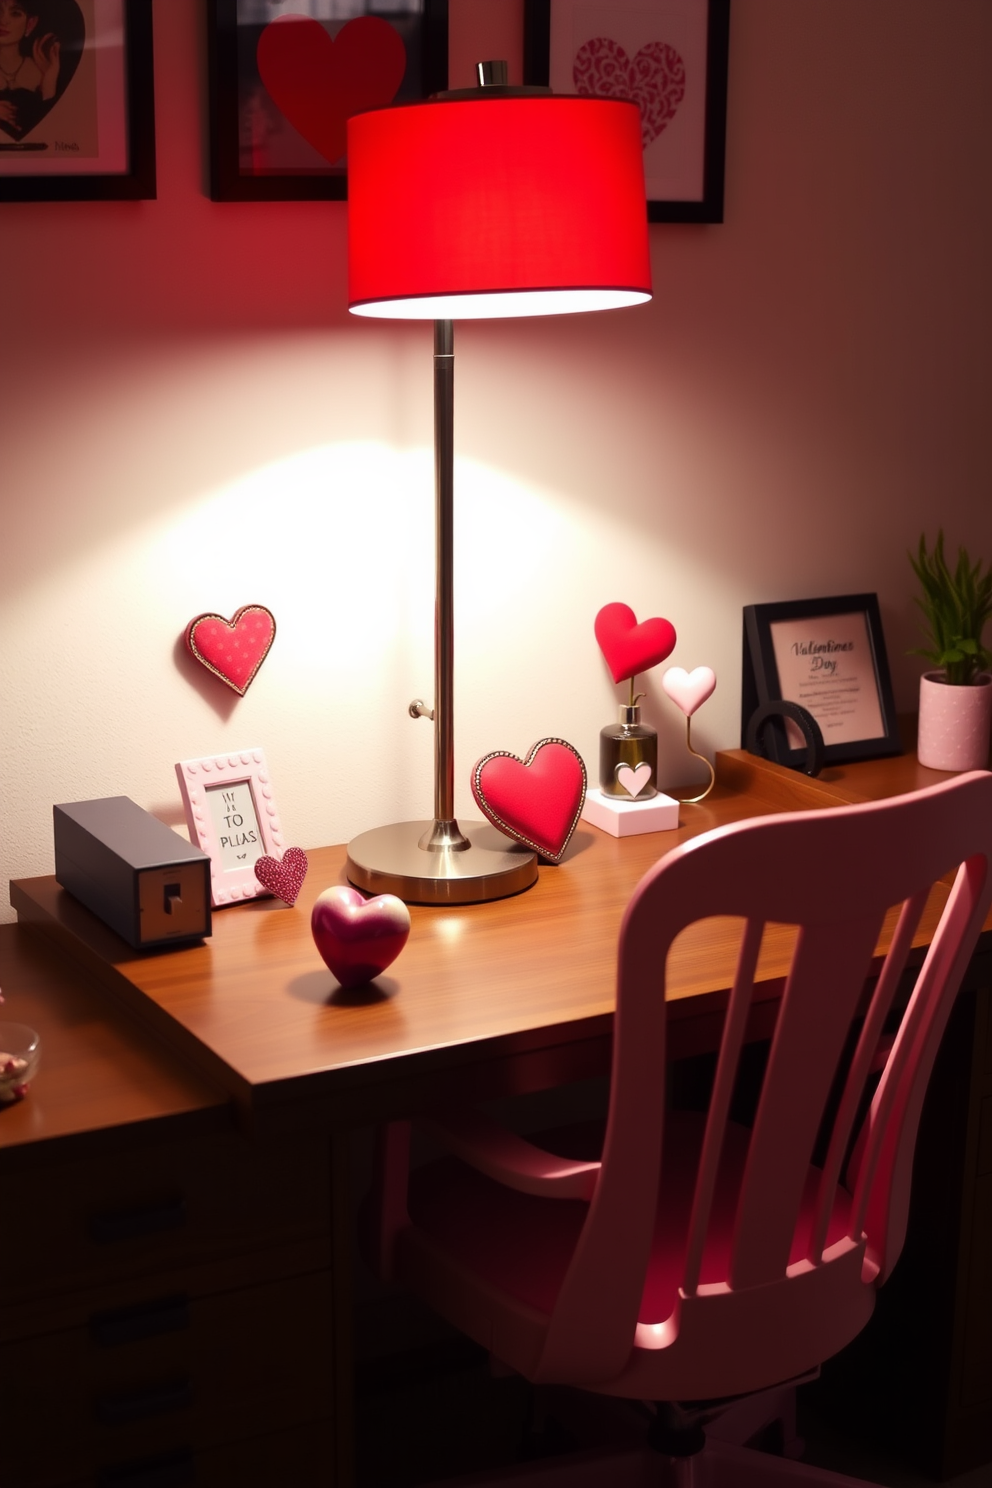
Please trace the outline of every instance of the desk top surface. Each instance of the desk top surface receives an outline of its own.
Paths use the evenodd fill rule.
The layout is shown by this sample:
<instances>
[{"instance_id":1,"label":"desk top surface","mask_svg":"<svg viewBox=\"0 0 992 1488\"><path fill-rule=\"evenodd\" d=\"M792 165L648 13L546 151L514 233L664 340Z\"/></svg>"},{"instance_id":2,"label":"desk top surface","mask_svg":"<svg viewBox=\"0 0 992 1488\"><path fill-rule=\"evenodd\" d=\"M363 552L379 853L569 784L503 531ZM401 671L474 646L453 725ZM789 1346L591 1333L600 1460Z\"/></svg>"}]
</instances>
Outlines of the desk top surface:
<instances>
[{"instance_id":1,"label":"desk top surface","mask_svg":"<svg viewBox=\"0 0 992 1488\"><path fill-rule=\"evenodd\" d=\"M165 1053L152 1035L124 1012L109 1004L105 995L51 946L15 926L0 926L0 985L5 989L0 1021L25 1022L39 1031L42 1042L41 1067L28 1099L0 1107L0 1151L7 1160L16 1150L43 1148L52 1158L119 1141L153 1121L161 1130L197 1132L229 1123L225 1094L195 1070Z\"/></svg>"},{"instance_id":2,"label":"desk top surface","mask_svg":"<svg viewBox=\"0 0 992 1488\"><path fill-rule=\"evenodd\" d=\"M372 987L346 994L322 963L308 930L313 901L322 889L344 880L344 847L314 849L302 894L293 909L267 898L218 911L210 941L166 954L139 956L49 878L16 881L10 895L22 921L50 935L207 1077L255 1112L310 1098L347 1101L353 1111L381 1110L387 1083L399 1104L429 1097L432 1081L459 1071L464 1094L485 1088L482 1071L496 1061L512 1062L522 1089L540 1084L553 1053L558 1059L547 1080L600 1072L607 1048L614 1001L616 944L623 910L643 873L673 845L710 828L754 815L826 805L914 788L946 776L924 771L911 759L833 770L816 782L733 750L718 757L718 786L704 804L682 807L678 830L618 840L582 822L560 866L541 868L537 885L520 895L489 904L450 908L412 907L412 935L402 955ZM668 967L673 1029L697 1027L720 1017L736 956L739 923L713 919L687 931ZM759 966L759 1001L778 998L792 945L792 931L769 926ZM924 945L936 920L928 918L918 938ZM712 1032L703 1031L696 1047L711 1047ZM691 1035L681 1048L693 1052Z\"/></svg>"}]
</instances>

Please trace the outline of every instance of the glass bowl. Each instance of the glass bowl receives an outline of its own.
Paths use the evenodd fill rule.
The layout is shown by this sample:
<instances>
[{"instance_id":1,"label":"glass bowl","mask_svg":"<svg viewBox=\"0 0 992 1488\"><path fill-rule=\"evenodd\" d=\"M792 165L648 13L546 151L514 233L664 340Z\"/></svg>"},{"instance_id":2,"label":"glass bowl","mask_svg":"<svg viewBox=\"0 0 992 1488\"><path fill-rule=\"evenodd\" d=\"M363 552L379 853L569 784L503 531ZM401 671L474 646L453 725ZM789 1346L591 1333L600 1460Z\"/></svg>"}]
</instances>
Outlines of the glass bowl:
<instances>
[{"instance_id":1,"label":"glass bowl","mask_svg":"<svg viewBox=\"0 0 992 1488\"><path fill-rule=\"evenodd\" d=\"M0 1105L9 1103L23 1097L40 1064L41 1042L39 1034L29 1026L11 1022L0 1022Z\"/></svg>"}]
</instances>

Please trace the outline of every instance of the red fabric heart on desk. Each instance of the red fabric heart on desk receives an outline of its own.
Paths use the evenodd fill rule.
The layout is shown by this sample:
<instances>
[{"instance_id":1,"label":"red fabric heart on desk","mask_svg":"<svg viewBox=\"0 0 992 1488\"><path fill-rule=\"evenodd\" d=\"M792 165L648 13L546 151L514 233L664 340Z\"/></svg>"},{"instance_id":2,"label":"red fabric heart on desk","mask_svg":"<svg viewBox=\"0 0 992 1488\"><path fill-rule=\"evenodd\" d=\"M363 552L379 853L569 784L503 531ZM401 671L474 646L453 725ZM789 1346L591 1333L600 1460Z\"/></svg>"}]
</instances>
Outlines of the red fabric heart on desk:
<instances>
[{"instance_id":1,"label":"red fabric heart on desk","mask_svg":"<svg viewBox=\"0 0 992 1488\"><path fill-rule=\"evenodd\" d=\"M385 20L374 16L360 16L346 23L333 39L317 20L297 15L283 15L266 26L258 40L257 55L258 72L275 105L296 130L333 165L345 155L348 117L392 102L403 79L407 63L405 46L397 30Z\"/></svg>"},{"instance_id":2,"label":"red fabric heart on desk","mask_svg":"<svg viewBox=\"0 0 992 1488\"><path fill-rule=\"evenodd\" d=\"M230 622L214 612L202 614L190 622L185 631L186 646L197 660L239 694L244 695L271 647L276 629L274 616L265 606L247 605L238 610Z\"/></svg>"},{"instance_id":3,"label":"red fabric heart on desk","mask_svg":"<svg viewBox=\"0 0 992 1488\"><path fill-rule=\"evenodd\" d=\"M596 638L616 684L656 665L671 653L676 643L676 631L669 621L661 617L651 618L638 624L633 610L625 604L617 602L606 605L598 612L594 624Z\"/></svg>"},{"instance_id":4,"label":"red fabric heart on desk","mask_svg":"<svg viewBox=\"0 0 992 1488\"><path fill-rule=\"evenodd\" d=\"M585 766L578 752L564 740L549 737L533 745L525 761L506 751L494 751L478 761L472 771L472 789L475 800L489 821L501 831L525 844L553 863L559 863L579 819L585 797L587 779Z\"/></svg>"},{"instance_id":5,"label":"red fabric heart on desk","mask_svg":"<svg viewBox=\"0 0 992 1488\"><path fill-rule=\"evenodd\" d=\"M260 856L254 863L254 875L261 885L290 906L294 905L304 882L309 866L305 852L297 847L286 848L281 860L277 860L267 855Z\"/></svg>"}]
</instances>

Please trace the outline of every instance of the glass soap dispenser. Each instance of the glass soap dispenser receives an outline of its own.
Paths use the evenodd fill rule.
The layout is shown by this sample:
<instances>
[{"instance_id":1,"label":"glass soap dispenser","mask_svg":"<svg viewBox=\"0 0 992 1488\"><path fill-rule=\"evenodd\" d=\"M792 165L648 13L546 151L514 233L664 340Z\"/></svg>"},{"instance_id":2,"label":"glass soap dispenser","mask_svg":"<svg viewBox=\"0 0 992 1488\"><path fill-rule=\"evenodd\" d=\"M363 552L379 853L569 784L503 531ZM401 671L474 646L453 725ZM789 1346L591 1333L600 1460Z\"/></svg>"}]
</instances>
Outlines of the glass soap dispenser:
<instances>
[{"instance_id":1,"label":"glass soap dispenser","mask_svg":"<svg viewBox=\"0 0 992 1488\"><path fill-rule=\"evenodd\" d=\"M600 735L600 786L604 795L629 800L645 800L657 794L657 772L658 740L655 728L641 722L639 700L644 694L633 695L632 689L630 702L619 706L619 723L602 728Z\"/></svg>"}]
</instances>

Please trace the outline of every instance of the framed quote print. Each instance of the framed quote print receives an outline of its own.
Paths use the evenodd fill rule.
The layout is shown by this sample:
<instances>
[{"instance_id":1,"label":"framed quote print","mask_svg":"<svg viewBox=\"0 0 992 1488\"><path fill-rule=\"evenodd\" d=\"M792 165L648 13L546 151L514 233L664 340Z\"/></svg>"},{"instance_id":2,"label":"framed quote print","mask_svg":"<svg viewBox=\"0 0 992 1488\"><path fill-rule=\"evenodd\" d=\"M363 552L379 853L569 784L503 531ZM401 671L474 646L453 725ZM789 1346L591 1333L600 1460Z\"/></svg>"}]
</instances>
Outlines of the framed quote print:
<instances>
[{"instance_id":1,"label":"framed quote print","mask_svg":"<svg viewBox=\"0 0 992 1488\"><path fill-rule=\"evenodd\" d=\"M285 844L264 753L259 747L217 756L211 756L179 762L175 766L191 841L210 857L212 905L216 908L269 894L255 876L254 863L262 856L281 858Z\"/></svg>"},{"instance_id":2,"label":"framed quote print","mask_svg":"<svg viewBox=\"0 0 992 1488\"><path fill-rule=\"evenodd\" d=\"M151 0L2 0L0 7L0 201L150 199L156 195Z\"/></svg>"},{"instance_id":3,"label":"framed quote print","mask_svg":"<svg viewBox=\"0 0 992 1488\"><path fill-rule=\"evenodd\" d=\"M866 759L901 753L892 689L876 594L858 594L830 598L752 605L744 608L742 744L754 709L775 700L799 704L816 720L824 739L824 763ZM788 720L766 732L772 756L778 763L800 768L806 744L796 724Z\"/></svg>"},{"instance_id":4,"label":"framed quote print","mask_svg":"<svg viewBox=\"0 0 992 1488\"><path fill-rule=\"evenodd\" d=\"M626 98L636 102L640 110L649 222L720 223L723 219L724 175L730 0L525 0L525 82L549 85L554 93Z\"/></svg>"},{"instance_id":5,"label":"framed quote print","mask_svg":"<svg viewBox=\"0 0 992 1488\"><path fill-rule=\"evenodd\" d=\"M370 108L422 99L447 87L447 0L393 0L385 7L370 0L208 0L211 198L218 201L253 200L347 199L346 124L349 115Z\"/></svg>"}]
</instances>

